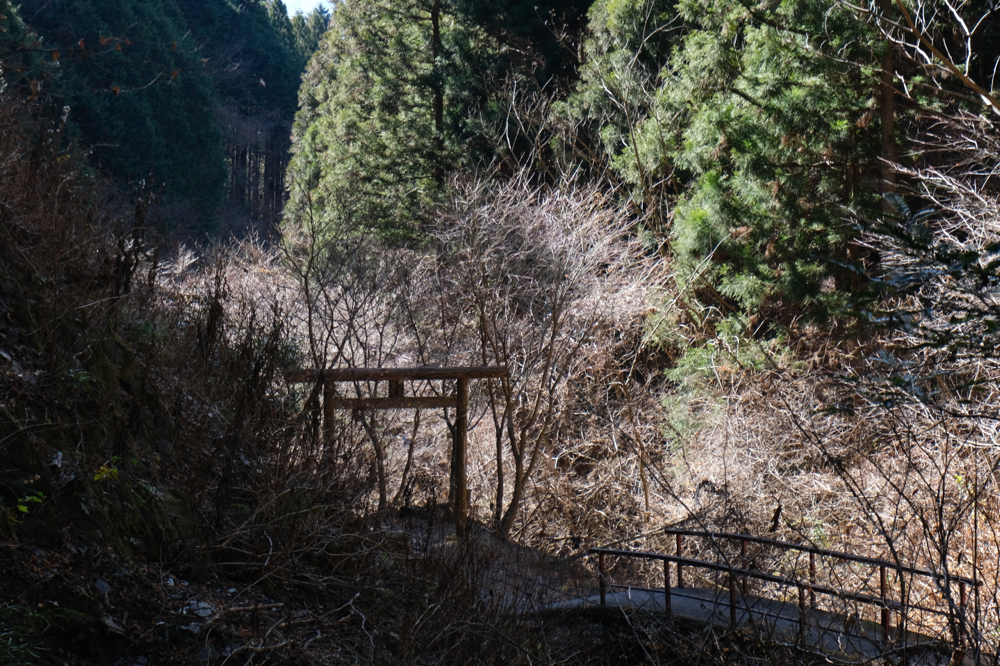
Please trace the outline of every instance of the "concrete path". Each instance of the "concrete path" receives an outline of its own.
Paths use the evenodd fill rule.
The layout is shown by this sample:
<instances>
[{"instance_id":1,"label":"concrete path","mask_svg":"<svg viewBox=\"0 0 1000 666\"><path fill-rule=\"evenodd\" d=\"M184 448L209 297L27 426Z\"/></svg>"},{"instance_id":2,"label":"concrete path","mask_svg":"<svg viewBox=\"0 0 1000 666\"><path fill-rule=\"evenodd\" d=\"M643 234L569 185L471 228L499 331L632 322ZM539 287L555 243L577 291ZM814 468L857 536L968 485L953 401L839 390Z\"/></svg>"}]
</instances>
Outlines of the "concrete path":
<instances>
[{"instance_id":1,"label":"concrete path","mask_svg":"<svg viewBox=\"0 0 1000 666\"><path fill-rule=\"evenodd\" d=\"M837 662L867 662L893 653L899 662L903 662L901 648L887 645L883 642L881 626L867 621L845 617L820 610L807 610L803 623L797 603L779 601L752 596L738 595L736 606L736 620L740 627L754 630L763 639L771 642L799 644L828 655ZM730 609L728 592L697 588L671 588L671 616L703 624L730 625ZM665 613L665 597L662 590L624 589L606 593L606 606L602 609L599 595L556 603L544 607L549 611L599 611L639 610L656 613ZM951 646L930 637L908 632L906 643L906 663L916 666L946 666L953 663Z\"/></svg>"}]
</instances>

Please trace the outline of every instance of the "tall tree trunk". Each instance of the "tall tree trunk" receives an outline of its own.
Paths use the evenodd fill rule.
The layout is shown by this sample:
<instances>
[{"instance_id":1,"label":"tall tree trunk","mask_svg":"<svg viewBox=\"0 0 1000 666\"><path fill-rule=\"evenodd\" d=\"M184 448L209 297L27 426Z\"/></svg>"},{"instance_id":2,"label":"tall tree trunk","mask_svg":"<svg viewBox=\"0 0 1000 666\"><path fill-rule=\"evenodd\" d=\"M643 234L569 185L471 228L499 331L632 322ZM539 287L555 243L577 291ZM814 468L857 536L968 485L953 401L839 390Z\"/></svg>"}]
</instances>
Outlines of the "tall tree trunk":
<instances>
[{"instance_id":1,"label":"tall tree trunk","mask_svg":"<svg viewBox=\"0 0 1000 666\"><path fill-rule=\"evenodd\" d=\"M233 179L234 187L233 199L242 204L246 202L247 196L247 190L246 185L248 153L246 146L241 145L236 147L232 168L231 178Z\"/></svg>"},{"instance_id":2,"label":"tall tree trunk","mask_svg":"<svg viewBox=\"0 0 1000 666\"><path fill-rule=\"evenodd\" d=\"M879 102L881 131L881 172L884 189L888 192L895 190L896 175L891 165L896 159L894 79L894 56L892 47L888 46L882 56L880 66L880 98ZM892 7L892 0L880 0L880 8L883 16L887 15Z\"/></svg>"},{"instance_id":3,"label":"tall tree trunk","mask_svg":"<svg viewBox=\"0 0 1000 666\"><path fill-rule=\"evenodd\" d=\"M445 177L442 161L444 149L444 124L443 120L444 92L443 76L439 69L438 61L442 50L442 44L440 28L441 0L433 0L431 11L432 39L433 79L433 107L435 130L434 148L435 153L432 157L434 178L438 185L443 185Z\"/></svg>"},{"instance_id":4,"label":"tall tree trunk","mask_svg":"<svg viewBox=\"0 0 1000 666\"><path fill-rule=\"evenodd\" d=\"M441 54L442 44L440 30L440 20L441 0L434 0L431 9L432 39L432 53L434 73L434 108L435 130L439 137L443 136L444 129L443 124L443 84L438 67L438 59Z\"/></svg>"}]
</instances>

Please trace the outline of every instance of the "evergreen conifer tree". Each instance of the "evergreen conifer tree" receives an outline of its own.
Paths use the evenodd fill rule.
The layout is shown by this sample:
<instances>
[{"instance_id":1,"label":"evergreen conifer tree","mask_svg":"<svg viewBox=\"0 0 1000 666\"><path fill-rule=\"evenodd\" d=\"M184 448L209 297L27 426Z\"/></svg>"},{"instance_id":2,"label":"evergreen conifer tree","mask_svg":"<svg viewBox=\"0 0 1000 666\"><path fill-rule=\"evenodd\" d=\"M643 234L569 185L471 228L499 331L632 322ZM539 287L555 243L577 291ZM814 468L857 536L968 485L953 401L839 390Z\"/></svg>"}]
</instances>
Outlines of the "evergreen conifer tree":
<instances>
[{"instance_id":1,"label":"evergreen conifer tree","mask_svg":"<svg viewBox=\"0 0 1000 666\"><path fill-rule=\"evenodd\" d=\"M81 144L90 148L93 163L122 181L145 184L170 196L192 202L207 219L222 200L225 171L221 148L222 136L213 116L216 103L214 89L189 34L188 25L173 0L82 0L74 3L41 6L32 15L32 28L44 37L48 56L60 69L54 93L59 103L70 107L70 123L81 135Z\"/></svg>"},{"instance_id":2,"label":"evergreen conifer tree","mask_svg":"<svg viewBox=\"0 0 1000 666\"><path fill-rule=\"evenodd\" d=\"M635 185L632 194L648 213L647 224L668 216L667 205L677 193L672 156L677 126L675 114L662 115L666 110L657 102L669 80L660 77L669 71L670 57L687 33L686 24L678 12L675 0L599 0L592 5L588 14L589 37L585 44L586 59L581 68L577 92L567 100L562 111L576 119L588 141L595 146L595 155L602 156L601 164L591 164L602 177L622 179ZM646 136L659 135L659 142L638 142L640 132Z\"/></svg>"},{"instance_id":3,"label":"evergreen conifer tree","mask_svg":"<svg viewBox=\"0 0 1000 666\"><path fill-rule=\"evenodd\" d=\"M501 148L493 128L498 125L519 126L508 115L511 109L503 89L514 85L520 90L567 89L575 71L574 56L559 39L568 32L581 31L585 0L530 2L523 0L346 0L335 7L331 27L309 67L304 80L294 134L294 155L290 175L291 204L285 219L360 224L401 240L418 233L456 170L492 162L500 152L515 150L530 155L536 138L532 129L506 134Z\"/></svg>"},{"instance_id":4,"label":"evergreen conifer tree","mask_svg":"<svg viewBox=\"0 0 1000 666\"><path fill-rule=\"evenodd\" d=\"M850 220L859 212L877 210L880 191L879 44L863 21L845 7L810 1L761 6L724 2L636 0L601 0L591 11L592 37L581 91L570 105L571 112L598 122L611 163L656 222L678 261L680 280L702 299L726 311L763 316L763 321L782 324L804 313L822 318L841 300L857 273L849 265L860 260Z\"/></svg>"},{"instance_id":5,"label":"evergreen conifer tree","mask_svg":"<svg viewBox=\"0 0 1000 666\"><path fill-rule=\"evenodd\" d=\"M175 0L185 16L208 64L217 95L216 120L223 134L223 153L229 169L224 191L228 202L241 207L253 217L272 224L276 223L284 202L284 180L291 130L304 61L295 48L293 36L282 28L282 17L288 14L278 2L266 4L261 0L233 3L222 0Z\"/></svg>"},{"instance_id":6,"label":"evergreen conifer tree","mask_svg":"<svg viewBox=\"0 0 1000 666\"><path fill-rule=\"evenodd\" d=\"M469 101L477 89L464 59L476 30L461 21L452 4L444 0L346 0L335 8L330 31L305 74L293 139L295 153L290 171L291 202L285 218L312 219L327 225L361 225L391 237L404 238L419 232L430 205L442 195L450 171L462 161L467 130Z\"/></svg>"},{"instance_id":7,"label":"evergreen conifer tree","mask_svg":"<svg viewBox=\"0 0 1000 666\"><path fill-rule=\"evenodd\" d=\"M52 95L58 106L70 106L69 121L83 147L90 149L93 163L121 182L143 183L173 200L192 204L207 225L224 197L274 219L281 207L291 121L296 109L297 92L304 61L298 54L284 5L278 0L269 5L260 0L82 0L60 3L25 0L35 34L27 48L0 47L0 65L13 72L22 71L25 85ZM30 35L17 20L17 12L2 11L0 26L11 34Z\"/></svg>"},{"instance_id":8,"label":"evergreen conifer tree","mask_svg":"<svg viewBox=\"0 0 1000 666\"><path fill-rule=\"evenodd\" d=\"M291 18L291 28L294 44L303 61L307 62L317 50L323 35L328 30L330 19L330 13L325 7L319 5L307 15L298 12Z\"/></svg>"},{"instance_id":9,"label":"evergreen conifer tree","mask_svg":"<svg viewBox=\"0 0 1000 666\"><path fill-rule=\"evenodd\" d=\"M281 0L271 0L268 6L268 14L271 22L276 32L289 44L294 44L294 40L292 24L285 3Z\"/></svg>"},{"instance_id":10,"label":"evergreen conifer tree","mask_svg":"<svg viewBox=\"0 0 1000 666\"><path fill-rule=\"evenodd\" d=\"M41 60L36 50L32 48L31 41L37 41L37 35L33 35L23 21L16 6L9 0L0 0L0 83L6 78L19 79L21 74L27 70L37 70L41 64Z\"/></svg>"}]
</instances>

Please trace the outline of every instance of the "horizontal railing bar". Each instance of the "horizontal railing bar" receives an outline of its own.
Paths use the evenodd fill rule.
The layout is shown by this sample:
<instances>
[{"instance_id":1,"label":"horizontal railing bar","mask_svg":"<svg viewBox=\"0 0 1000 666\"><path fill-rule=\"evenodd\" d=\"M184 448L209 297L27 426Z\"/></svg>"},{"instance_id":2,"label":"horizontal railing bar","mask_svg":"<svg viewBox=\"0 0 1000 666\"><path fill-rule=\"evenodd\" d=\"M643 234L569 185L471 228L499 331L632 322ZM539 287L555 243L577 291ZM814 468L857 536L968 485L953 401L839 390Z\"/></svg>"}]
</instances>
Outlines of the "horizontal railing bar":
<instances>
[{"instance_id":1,"label":"horizontal railing bar","mask_svg":"<svg viewBox=\"0 0 1000 666\"><path fill-rule=\"evenodd\" d=\"M801 622L800 617L790 617L781 614L781 611L774 612L764 608L755 608L745 603L745 598L743 604L737 604L738 609L757 615L795 622ZM607 583L608 588L628 589L660 594L664 590L660 588L649 588ZM671 597L680 597L705 602L706 598L699 596L676 591L684 588L671 588ZM720 594L713 600L713 604L721 602L728 606L730 602L726 598L729 594ZM782 601L783 607L799 610L797 603L786 602Z\"/></svg>"},{"instance_id":2,"label":"horizontal railing bar","mask_svg":"<svg viewBox=\"0 0 1000 666\"><path fill-rule=\"evenodd\" d=\"M509 370L504 366L481 366L479 367L406 367L384 368L343 368L321 369L299 369L286 374L285 379L290 383L321 381L329 382L350 381L418 380L476 379L489 378L499 378L509 376Z\"/></svg>"},{"instance_id":3,"label":"horizontal railing bar","mask_svg":"<svg viewBox=\"0 0 1000 666\"><path fill-rule=\"evenodd\" d=\"M667 528L662 531L663 534L702 537L712 539L740 540L804 552L877 566L884 566L895 571L901 571L937 579L944 578L959 582L963 582L979 587L983 582L968 577L956 575L948 575L921 568L907 566L884 560L834 551L801 544L796 544L767 538L741 534Z\"/></svg>"},{"instance_id":4,"label":"horizontal railing bar","mask_svg":"<svg viewBox=\"0 0 1000 666\"><path fill-rule=\"evenodd\" d=\"M590 550L591 553L603 553L612 555L648 559L665 560L687 566L725 572L735 575L776 583L787 586L812 590L819 593L901 611L904 607L897 601L888 599L884 601L879 597L839 590L822 585L809 583L795 579L783 577L729 565L670 555L640 551L628 551L596 548Z\"/></svg>"}]
</instances>

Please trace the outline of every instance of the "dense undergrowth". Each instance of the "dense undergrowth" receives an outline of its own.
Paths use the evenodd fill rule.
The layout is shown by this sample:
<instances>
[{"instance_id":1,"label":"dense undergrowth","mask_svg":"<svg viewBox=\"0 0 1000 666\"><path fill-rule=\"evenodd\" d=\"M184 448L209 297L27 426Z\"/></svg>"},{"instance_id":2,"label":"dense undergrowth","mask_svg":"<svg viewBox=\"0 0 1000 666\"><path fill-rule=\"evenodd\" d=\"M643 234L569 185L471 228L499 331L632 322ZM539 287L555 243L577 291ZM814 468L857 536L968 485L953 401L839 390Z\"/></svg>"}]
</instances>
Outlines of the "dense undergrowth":
<instances>
[{"instance_id":1,"label":"dense undergrowth","mask_svg":"<svg viewBox=\"0 0 1000 666\"><path fill-rule=\"evenodd\" d=\"M398 501L418 503L417 518L401 524L379 490L400 474L392 460L361 440L373 430L346 418L332 441L323 441L311 405L315 395L284 384L282 373L304 362L310 310L296 303L295 279L272 252L250 245L206 251L199 259L183 249L168 251L153 233L156 198L144 192L120 193L96 177L63 135L63 120L45 108L3 93L0 221L6 250L0 258L2 389L0 508L3 512L0 656L1 663L423 663L532 663L580 654L575 627L546 638L545 622L527 613L538 602L556 596L581 575L575 564L495 539L480 527L462 543L450 536L436 504L443 501L440 470L416 464ZM618 661L616 630L599 630L589 662ZM541 446L524 442L533 468ZM575 210L554 202L557 221ZM376 289L365 306L383 303ZM289 249L286 259L292 266L301 254ZM529 470L514 478L524 487ZM559 232L543 224L535 232Z\"/></svg>"},{"instance_id":2,"label":"dense undergrowth","mask_svg":"<svg viewBox=\"0 0 1000 666\"><path fill-rule=\"evenodd\" d=\"M249 245L206 252L200 259L181 249L168 262L151 230L156 200L143 192L120 194L94 177L44 108L4 95L1 222L7 251L0 259L2 298L2 544L0 663L531 663L539 662L634 663L648 654L722 656L710 634L678 646L664 627L609 620L546 618L527 612L545 602L588 591L592 580L580 562L509 544L477 526L467 541L454 540L437 505L447 500L439 461L443 446L420 451L404 474L397 447L371 447L364 438L390 432L394 425L345 419L333 441L322 443L308 393L282 383L282 373L304 362L298 336L308 331L309 308L295 303L295 280L271 251ZM559 361L564 378L541 421L520 422L525 471L508 470L524 497L512 513L519 540L556 551L579 548L620 530L624 515L639 520L637 500L609 501L622 474L594 491L582 506L559 505L579 477L600 478L586 471L615 459L599 449L565 449L568 462L548 461L549 451L572 415L556 405L594 404L604 399L576 375L599 366L579 363L579 347L571 344ZM607 305L608 283L587 283L579 273L571 295L558 289L566 280L531 282L536 304L548 293L567 306L566 318L601 331L589 343L587 359L607 356L615 339L633 344L629 319L612 326L608 316L632 311L644 301L622 291L624 310ZM525 201L521 189L498 195L508 214L519 199L526 244L507 247L568 258L564 222L589 209L594 224L607 225L610 213L591 208L592 197ZM495 330L515 322L522 364L542 350L529 317L498 309ZM460 274L434 271L412 301L440 296L431 287L461 284ZM474 496L485 498L495 473L479 454L473 460ZM363 282L376 313L384 313L383 292ZM528 441L528 427L551 427L549 442ZM473 514L485 527L493 520L483 500ZM379 501L379 487L400 483L396 497ZM593 526L583 519L599 503L605 518ZM502 235L480 249L497 253L510 238ZM484 217L484 240L497 231L495 218ZM455 340L474 332L457 316ZM447 354L446 343L429 341L426 353ZM376 256L355 247L355 267ZM355 352L388 351L364 341ZM612 356L603 362L609 373L624 361ZM457 206L456 215L492 210ZM413 438L434 439L435 424ZM497 300L523 309L531 301ZM573 540L557 536L572 523ZM574 424L600 430L603 421ZM538 388L514 386L525 397ZM598 246L592 258L613 256ZM292 248L287 261L304 256Z\"/></svg>"},{"instance_id":3,"label":"dense undergrowth","mask_svg":"<svg viewBox=\"0 0 1000 666\"><path fill-rule=\"evenodd\" d=\"M351 227L350 213L338 214L338 234L307 224L287 231L281 249L246 243L191 252L155 238L156 198L147 192L122 193L97 179L63 135L63 119L10 93L0 93L0 231L6 251L0 254L0 553L0 663L796 663L820 657L707 628L684 627L641 616L548 615L538 610L551 601L594 593L586 548L609 544L670 552L664 526L756 533L976 576L984 583L975 615L959 607L949 584L909 588L914 600L941 602L944 619L913 615L913 628L952 632L985 651L997 640L995 363L976 355L977 323L930 319L924 303L946 293L956 274L943 272L915 294L905 281L881 303L913 325L887 334L848 320L792 325L780 335L757 336L738 315L696 305L671 277L670 265L632 234L628 206L589 183L567 179L552 188L527 178L455 182L420 245L387 245ZM343 412L322 423L319 386L286 384L285 373L298 367L420 365L508 365L511 379L474 386L470 457L471 537L456 540L447 523L448 445L454 414ZM931 265L940 256L870 237L884 255L885 280ZM969 345L952 353L924 350L925 336L948 327L968 333ZM988 219L991 207L961 208L961 183L942 181L937 201ZM657 571L621 564L613 576L650 584ZM355 396L382 395L374 384L349 386ZM764 568L789 564L765 551L757 554ZM451 391L450 385L418 385L424 395ZM992 242L991 227L981 223L983 247ZM934 229L943 244L955 228ZM714 557L712 544L690 554Z\"/></svg>"}]
</instances>

